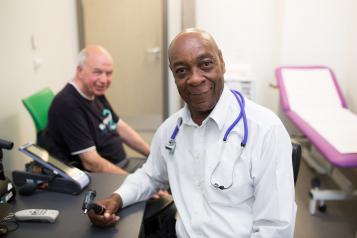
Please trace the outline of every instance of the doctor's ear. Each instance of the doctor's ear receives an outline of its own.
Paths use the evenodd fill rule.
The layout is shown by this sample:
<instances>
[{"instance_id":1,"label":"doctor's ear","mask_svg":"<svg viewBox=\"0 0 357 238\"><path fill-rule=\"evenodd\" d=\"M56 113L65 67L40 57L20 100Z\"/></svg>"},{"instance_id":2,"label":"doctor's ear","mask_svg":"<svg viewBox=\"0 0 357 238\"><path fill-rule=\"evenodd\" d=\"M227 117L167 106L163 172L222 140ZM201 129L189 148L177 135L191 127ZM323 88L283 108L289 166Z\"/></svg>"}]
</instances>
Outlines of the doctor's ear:
<instances>
[{"instance_id":1,"label":"doctor's ear","mask_svg":"<svg viewBox=\"0 0 357 238\"><path fill-rule=\"evenodd\" d=\"M222 72L225 73L226 72L225 68L225 64L221 50L219 48L218 53L218 54L221 66Z\"/></svg>"}]
</instances>

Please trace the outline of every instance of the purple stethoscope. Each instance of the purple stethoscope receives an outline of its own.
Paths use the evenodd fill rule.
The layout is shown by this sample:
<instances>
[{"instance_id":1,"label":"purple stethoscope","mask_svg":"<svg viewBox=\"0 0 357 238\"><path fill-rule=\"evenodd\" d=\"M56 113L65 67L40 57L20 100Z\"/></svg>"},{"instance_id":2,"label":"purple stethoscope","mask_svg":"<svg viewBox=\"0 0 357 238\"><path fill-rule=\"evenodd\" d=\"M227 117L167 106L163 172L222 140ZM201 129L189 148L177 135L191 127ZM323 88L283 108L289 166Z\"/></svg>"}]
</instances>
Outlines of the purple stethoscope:
<instances>
[{"instance_id":1,"label":"purple stethoscope","mask_svg":"<svg viewBox=\"0 0 357 238\"><path fill-rule=\"evenodd\" d=\"M245 102L244 98L241 93L235 90L231 90L231 91L235 97L241 109L239 114L235 120L229 127L225 133L225 134L222 141L227 142L228 137L233 128L237 125L240 120L242 119L244 126L244 133L243 138L241 144L242 149L244 148L247 142L248 136L248 131L247 120L245 112ZM182 123L182 118L180 118L170 138L169 142L164 147L168 150L170 154L174 154L175 149L176 145L176 137L179 132L180 127ZM217 183L212 182L212 177L216 171L220 164L220 162L219 162L214 169L210 177L211 183L213 187L223 190L230 188L233 184L233 171L232 174L232 181L230 185L226 186L220 185Z\"/></svg>"}]
</instances>

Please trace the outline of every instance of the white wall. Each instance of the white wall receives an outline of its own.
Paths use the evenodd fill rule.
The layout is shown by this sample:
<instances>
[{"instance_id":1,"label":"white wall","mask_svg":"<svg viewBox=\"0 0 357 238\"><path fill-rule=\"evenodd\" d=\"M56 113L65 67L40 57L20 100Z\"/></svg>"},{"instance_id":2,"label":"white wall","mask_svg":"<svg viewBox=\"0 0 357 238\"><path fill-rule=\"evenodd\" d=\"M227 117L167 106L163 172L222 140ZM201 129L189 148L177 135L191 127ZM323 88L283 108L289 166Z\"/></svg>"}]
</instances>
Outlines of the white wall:
<instances>
[{"instance_id":1,"label":"white wall","mask_svg":"<svg viewBox=\"0 0 357 238\"><path fill-rule=\"evenodd\" d=\"M357 2L354 0L346 0L342 1L336 0L316 0L312 1L306 0L295 1L291 0L285 2L282 32L280 62L283 64L320 64L330 66L334 71L345 95L346 95L348 104L354 112L357 112L357 99L356 95L357 83L357 16Z\"/></svg>"},{"instance_id":2,"label":"white wall","mask_svg":"<svg viewBox=\"0 0 357 238\"><path fill-rule=\"evenodd\" d=\"M273 77L273 69L277 60L276 50L278 46L278 38L280 9L274 0L268 0L264 1L254 0L247 1L243 0L224 0L220 1L210 0L196 0L196 21L197 27L207 30L213 35L222 51L228 73L233 68L237 65L243 65L244 67L255 81L256 87L256 100L261 103L268 106L276 102L271 102L271 95L272 89L268 88L269 83Z\"/></svg>"},{"instance_id":3,"label":"white wall","mask_svg":"<svg viewBox=\"0 0 357 238\"><path fill-rule=\"evenodd\" d=\"M196 0L196 21L197 27L202 28L212 33L221 48L228 68L232 65L247 64L251 66L252 75L256 82L256 101L278 112L278 96L277 91L269 87L269 83L274 82L274 68L280 65L315 64L324 64L329 66L335 71L351 109L357 112L357 97L355 92L357 84L357 69L356 65L357 59L357 2L353 0L346 0L342 1L336 0L268 0L264 1L254 0L247 1L243 0Z\"/></svg>"},{"instance_id":4,"label":"white wall","mask_svg":"<svg viewBox=\"0 0 357 238\"><path fill-rule=\"evenodd\" d=\"M196 25L212 33L222 49L227 66L239 64L250 65L257 87L257 101L277 111L278 103L277 92L268 86L274 79L273 71L276 66L284 64L326 64L334 69L351 109L357 112L357 95L354 91L357 87L357 66L357 2L353 0L302 0L298 1L288 0L268 0L264 1L254 0L196 0ZM51 87L56 93L72 77L78 48L78 39L75 1L71 0L0 0L0 81L1 85L0 108L0 138L15 141L15 148L11 151L5 151L5 168L14 168L21 169L26 158L16 151L19 145L35 140L35 128L29 115L21 103L21 99L46 86ZM181 16L182 0L168 0L168 38L169 42L181 29ZM172 96L169 100L171 114L180 106L176 87L170 72L170 92ZM42 64L36 71L33 64L35 59L42 59Z\"/></svg>"},{"instance_id":5,"label":"white wall","mask_svg":"<svg viewBox=\"0 0 357 238\"><path fill-rule=\"evenodd\" d=\"M41 0L0 0L0 30L1 34L0 41L0 83L1 87L0 102L0 138L13 141L15 145L11 151L4 151L4 163L5 169L22 169L26 158L17 151L17 147L28 142L35 142L35 128L30 116L22 104L21 99L45 87L49 87L56 92L62 88L64 84L72 78L74 70L78 48L77 18L75 0L57 0L53 1ZM42 62L38 69L34 68L34 59Z\"/></svg>"},{"instance_id":6,"label":"white wall","mask_svg":"<svg viewBox=\"0 0 357 238\"><path fill-rule=\"evenodd\" d=\"M167 1L168 31L168 35L167 40L169 45L174 38L182 29L182 1L180 0L169 0ZM168 91L169 89L168 96L168 114L170 115L177 111L181 107L180 102L180 97L177 90L174 78L167 64L168 70ZM167 58L167 55L163 56Z\"/></svg>"}]
</instances>

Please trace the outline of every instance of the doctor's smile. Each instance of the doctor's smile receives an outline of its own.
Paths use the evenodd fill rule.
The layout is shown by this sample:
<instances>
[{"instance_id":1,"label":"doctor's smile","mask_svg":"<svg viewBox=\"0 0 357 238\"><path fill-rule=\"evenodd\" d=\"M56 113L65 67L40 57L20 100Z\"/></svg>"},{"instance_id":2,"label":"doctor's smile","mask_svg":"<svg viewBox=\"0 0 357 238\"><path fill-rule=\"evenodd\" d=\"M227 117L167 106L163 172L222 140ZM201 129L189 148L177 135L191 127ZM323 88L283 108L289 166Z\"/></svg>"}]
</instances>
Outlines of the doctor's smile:
<instances>
[{"instance_id":1,"label":"doctor's smile","mask_svg":"<svg viewBox=\"0 0 357 238\"><path fill-rule=\"evenodd\" d=\"M192 100L199 101L207 101L207 100L209 96L210 91L204 91L206 92L196 93L190 93L188 94L190 99Z\"/></svg>"}]
</instances>

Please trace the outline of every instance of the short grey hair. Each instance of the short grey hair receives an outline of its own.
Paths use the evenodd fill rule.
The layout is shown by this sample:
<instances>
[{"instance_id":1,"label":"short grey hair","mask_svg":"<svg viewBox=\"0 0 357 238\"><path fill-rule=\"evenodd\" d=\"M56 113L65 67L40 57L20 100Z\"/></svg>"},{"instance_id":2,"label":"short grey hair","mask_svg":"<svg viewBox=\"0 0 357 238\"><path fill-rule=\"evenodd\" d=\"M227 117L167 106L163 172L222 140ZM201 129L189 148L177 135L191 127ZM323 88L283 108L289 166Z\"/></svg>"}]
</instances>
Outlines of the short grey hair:
<instances>
[{"instance_id":1,"label":"short grey hair","mask_svg":"<svg viewBox=\"0 0 357 238\"><path fill-rule=\"evenodd\" d=\"M88 55L86 48L85 48L81 50L77 57L77 66L84 66L86 60Z\"/></svg>"}]
</instances>

